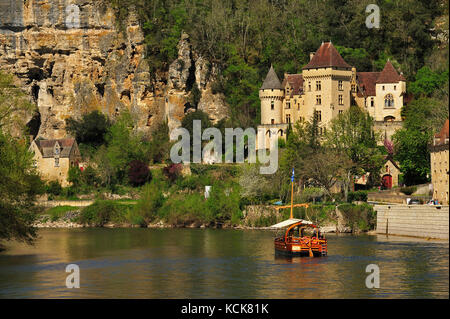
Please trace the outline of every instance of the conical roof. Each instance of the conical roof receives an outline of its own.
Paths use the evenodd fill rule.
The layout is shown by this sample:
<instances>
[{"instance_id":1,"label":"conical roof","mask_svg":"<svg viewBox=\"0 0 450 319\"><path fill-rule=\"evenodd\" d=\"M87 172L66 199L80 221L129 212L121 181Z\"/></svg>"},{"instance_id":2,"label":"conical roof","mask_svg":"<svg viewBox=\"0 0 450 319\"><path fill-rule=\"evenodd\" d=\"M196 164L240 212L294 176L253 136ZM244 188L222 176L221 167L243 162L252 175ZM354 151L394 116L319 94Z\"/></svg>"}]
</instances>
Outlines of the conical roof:
<instances>
[{"instance_id":1,"label":"conical roof","mask_svg":"<svg viewBox=\"0 0 450 319\"><path fill-rule=\"evenodd\" d=\"M351 68L351 66L345 62L345 61L331 42L324 42L319 48L316 52L314 56L310 61L303 69L320 68L328 67L332 67Z\"/></svg>"},{"instance_id":2,"label":"conical roof","mask_svg":"<svg viewBox=\"0 0 450 319\"><path fill-rule=\"evenodd\" d=\"M384 69L383 70L380 74L376 82L377 83L396 83L400 81L405 81L405 78L401 75L399 75L390 61L388 60L385 65Z\"/></svg>"},{"instance_id":3,"label":"conical roof","mask_svg":"<svg viewBox=\"0 0 450 319\"><path fill-rule=\"evenodd\" d=\"M260 89L262 90L267 89L282 89L282 86L280 81L272 65L271 66L269 70L262 86Z\"/></svg>"}]
</instances>

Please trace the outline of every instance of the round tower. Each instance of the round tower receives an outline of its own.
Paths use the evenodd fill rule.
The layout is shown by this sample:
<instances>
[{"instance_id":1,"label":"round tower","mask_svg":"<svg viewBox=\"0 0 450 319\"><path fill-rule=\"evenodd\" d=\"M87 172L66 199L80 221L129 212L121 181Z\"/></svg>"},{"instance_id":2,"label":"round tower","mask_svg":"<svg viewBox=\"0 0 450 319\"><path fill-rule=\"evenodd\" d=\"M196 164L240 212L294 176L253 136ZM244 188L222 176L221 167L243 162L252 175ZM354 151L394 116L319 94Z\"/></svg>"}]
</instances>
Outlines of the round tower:
<instances>
[{"instance_id":1,"label":"round tower","mask_svg":"<svg viewBox=\"0 0 450 319\"><path fill-rule=\"evenodd\" d=\"M284 96L284 91L280 81L272 66L271 66L262 86L259 91L259 95L261 102L261 124L279 124L283 123L282 116L282 108Z\"/></svg>"}]
</instances>

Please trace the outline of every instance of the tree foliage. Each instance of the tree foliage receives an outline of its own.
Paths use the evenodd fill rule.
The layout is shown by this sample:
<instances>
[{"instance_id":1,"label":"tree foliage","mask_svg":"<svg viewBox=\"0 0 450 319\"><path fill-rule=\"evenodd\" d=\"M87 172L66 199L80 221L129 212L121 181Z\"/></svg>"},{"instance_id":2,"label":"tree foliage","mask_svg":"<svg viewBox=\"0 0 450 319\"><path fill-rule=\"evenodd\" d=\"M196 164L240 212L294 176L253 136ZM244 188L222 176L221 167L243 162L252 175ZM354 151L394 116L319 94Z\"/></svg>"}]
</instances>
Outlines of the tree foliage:
<instances>
[{"instance_id":1,"label":"tree foliage","mask_svg":"<svg viewBox=\"0 0 450 319\"><path fill-rule=\"evenodd\" d=\"M83 115L80 120L74 119L72 118L66 119L66 130L74 136L79 144L83 143L95 147L97 147L105 143L105 136L109 129L111 124L107 116L98 111L93 111Z\"/></svg>"},{"instance_id":2,"label":"tree foliage","mask_svg":"<svg viewBox=\"0 0 450 319\"><path fill-rule=\"evenodd\" d=\"M0 240L17 240L31 243L36 235L33 225L35 218L35 202L36 196L44 192L44 185L36 171L32 165L32 155L28 150L27 144L22 140L18 140L3 132L0 127L0 235Z\"/></svg>"}]
</instances>

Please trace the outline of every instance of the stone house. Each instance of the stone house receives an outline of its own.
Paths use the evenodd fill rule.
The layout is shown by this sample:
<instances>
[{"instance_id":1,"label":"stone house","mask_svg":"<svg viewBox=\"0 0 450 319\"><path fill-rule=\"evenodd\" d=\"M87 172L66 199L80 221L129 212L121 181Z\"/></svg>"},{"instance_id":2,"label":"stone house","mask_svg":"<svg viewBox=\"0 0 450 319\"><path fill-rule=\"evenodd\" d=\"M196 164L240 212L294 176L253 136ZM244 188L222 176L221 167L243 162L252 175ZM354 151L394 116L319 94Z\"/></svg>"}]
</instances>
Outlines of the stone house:
<instances>
[{"instance_id":1,"label":"stone house","mask_svg":"<svg viewBox=\"0 0 450 319\"><path fill-rule=\"evenodd\" d=\"M272 65L259 91L261 103L261 123L258 127L258 144L257 148L268 148L269 137L275 135L285 140L288 126L298 121L309 121L314 115L319 123L319 133L323 134L331 120L348 109L353 104L368 112L375 120L375 129L388 138L402 125L401 112L404 102L404 96L406 92L406 79L396 71L389 60L381 72L357 72L356 68L348 64L341 56L331 42L324 42L315 53L311 53L309 63L303 67L301 74L285 74L282 83L279 79ZM265 141L265 147L261 145Z\"/></svg>"},{"instance_id":2,"label":"stone house","mask_svg":"<svg viewBox=\"0 0 450 319\"><path fill-rule=\"evenodd\" d=\"M57 181L64 187L69 186L68 177L69 169L72 167L79 167L81 160L81 155L76 140L72 138L68 138L64 139L56 139L50 140L38 139L33 141L30 146L30 150L34 153L33 161L43 180L50 181Z\"/></svg>"},{"instance_id":3,"label":"stone house","mask_svg":"<svg viewBox=\"0 0 450 319\"><path fill-rule=\"evenodd\" d=\"M381 177L381 183L383 188L386 189L391 189L391 188L399 186L399 176L401 173L399 165L390 157L388 156L385 163L382 168L380 173Z\"/></svg>"},{"instance_id":4,"label":"stone house","mask_svg":"<svg viewBox=\"0 0 450 319\"><path fill-rule=\"evenodd\" d=\"M449 120L447 119L443 127L439 133L435 135L433 143L430 149L431 171L431 177L433 189L433 199L438 200L440 204L447 205L449 204Z\"/></svg>"},{"instance_id":5,"label":"stone house","mask_svg":"<svg viewBox=\"0 0 450 319\"><path fill-rule=\"evenodd\" d=\"M386 161L380 171L381 180L381 184L384 189L390 189L399 186L399 176L401 172L399 165L388 155L385 159ZM370 175L369 173L365 173L365 174L361 176L357 176L355 179L355 184L360 185L367 185Z\"/></svg>"}]
</instances>

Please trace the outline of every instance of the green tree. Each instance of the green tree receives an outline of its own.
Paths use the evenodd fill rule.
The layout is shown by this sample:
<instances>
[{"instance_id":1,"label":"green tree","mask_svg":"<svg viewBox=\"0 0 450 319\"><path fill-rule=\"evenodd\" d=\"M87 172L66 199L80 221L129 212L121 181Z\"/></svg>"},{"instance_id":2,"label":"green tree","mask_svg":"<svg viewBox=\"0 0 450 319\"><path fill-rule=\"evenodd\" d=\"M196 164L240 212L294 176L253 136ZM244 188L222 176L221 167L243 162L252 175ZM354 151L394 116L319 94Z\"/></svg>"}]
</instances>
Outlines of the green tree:
<instances>
[{"instance_id":1,"label":"green tree","mask_svg":"<svg viewBox=\"0 0 450 319\"><path fill-rule=\"evenodd\" d=\"M77 120L72 118L66 119L66 130L74 136L79 144L86 144L91 146L95 148L105 143L105 136L109 129L111 124L107 116L98 111L93 111L83 115L80 120Z\"/></svg>"},{"instance_id":2,"label":"green tree","mask_svg":"<svg viewBox=\"0 0 450 319\"><path fill-rule=\"evenodd\" d=\"M35 204L36 196L44 192L44 185L36 171L32 165L32 154L28 151L28 147L24 140L18 140L5 133L0 128L0 236L0 241L5 240L17 240L31 243L36 236L36 232L33 226L36 215L36 209Z\"/></svg>"},{"instance_id":3,"label":"green tree","mask_svg":"<svg viewBox=\"0 0 450 319\"><path fill-rule=\"evenodd\" d=\"M448 108L439 101L432 98L423 97L416 100L411 101L409 105L405 108L404 115L405 116L404 127L396 132L393 137L395 148L395 159L399 161L402 172L404 175L404 181L407 185L411 185L423 183L427 181L427 176L430 172L430 163L429 146L432 142L433 135L441 129L443 124L448 117Z\"/></svg>"},{"instance_id":4,"label":"green tree","mask_svg":"<svg viewBox=\"0 0 450 319\"><path fill-rule=\"evenodd\" d=\"M351 106L350 109L341 114L336 118L331 121L330 127L326 134L325 145L339 153L346 154L353 164L349 169L345 183L344 181L345 200L348 193L348 188L350 181L352 175L358 175L369 172L370 174L369 184L373 185L378 182L379 173L384 161L384 157L377 145L381 137L373 130L373 120L370 115L356 106Z\"/></svg>"}]
</instances>

